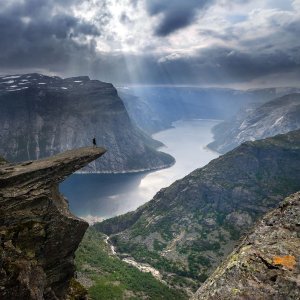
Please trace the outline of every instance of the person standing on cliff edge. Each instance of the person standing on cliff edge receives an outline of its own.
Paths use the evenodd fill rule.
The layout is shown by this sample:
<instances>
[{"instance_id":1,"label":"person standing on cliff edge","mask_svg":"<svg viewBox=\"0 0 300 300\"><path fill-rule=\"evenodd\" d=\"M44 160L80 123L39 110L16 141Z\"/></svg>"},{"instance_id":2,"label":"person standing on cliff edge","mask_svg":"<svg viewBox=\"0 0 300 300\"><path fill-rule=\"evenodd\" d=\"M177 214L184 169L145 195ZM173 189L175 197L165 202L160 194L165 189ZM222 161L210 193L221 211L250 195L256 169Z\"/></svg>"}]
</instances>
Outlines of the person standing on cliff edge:
<instances>
[{"instance_id":1,"label":"person standing on cliff edge","mask_svg":"<svg viewBox=\"0 0 300 300\"><path fill-rule=\"evenodd\" d=\"M96 142L96 138L94 137L92 141L94 147L96 147L97 146Z\"/></svg>"}]
</instances>

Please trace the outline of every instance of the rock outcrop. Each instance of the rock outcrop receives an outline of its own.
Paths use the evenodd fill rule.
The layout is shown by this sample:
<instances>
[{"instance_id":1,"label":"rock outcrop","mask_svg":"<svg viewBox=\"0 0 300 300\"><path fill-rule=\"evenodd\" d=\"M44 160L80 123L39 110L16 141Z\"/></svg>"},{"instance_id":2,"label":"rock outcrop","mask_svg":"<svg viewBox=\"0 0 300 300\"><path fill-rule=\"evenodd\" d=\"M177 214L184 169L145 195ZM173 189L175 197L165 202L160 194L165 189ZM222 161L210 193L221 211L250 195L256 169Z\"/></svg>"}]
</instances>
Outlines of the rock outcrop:
<instances>
[{"instance_id":1,"label":"rock outcrop","mask_svg":"<svg viewBox=\"0 0 300 300\"><path fill-rule=\"evenodd\" d=\"M220 263L224 259L232 252L242 234L251 228L257 219L278 205L283 198L300 190L300 129L289 133L262 140L245 143L224 155L212 161L204 167L193 172L157 193L153 199L133 212L116 218L109 219L95 225L98 230L111 235L110 239L117 248L117 252L129 254L141 262L146 262L165 273L164 279L172 285L182 288L187 287L192 291L203 282Z\"/></svg>"},{"instance_id":2,"label":"rock outcrop","mask_svg":"<svg viewBox=\"0 0 300 300\"><path fill-rule=\"evenodd\" d=\"M63 79L58 77L52 77L39 74L27 74L23 75L0 76L0 136L1 140L0 151L4 158L12 162L37 159L50 156L67 150L92 145L92 138L96 137L97 143L108 149L104 160L97 160L85 168L86 172L118 173L119 172L157 169L170 166L174 163L174 159L169 155L156 150L160 143L152 139L132 124L124 105L113 85L96 80L91 80L86 76L76 77Z\"/></svg>"},{"instance_id":3,"label":"rock outcrop","mask_svg":"<svg viewBox=\"0 0 300 300\"><path fill-rule=\"evenodd\" d=\"M249 235L245 238L239 246L212 275L197 292L192 300L220 300L239 299L271 300L300 299L300 281L299 283L300 269L300 191L284 200L279 207L269 213L260 221L256 225Z\"/></svg>"},{"instance_id":4,"label":"rock outcrop","mask_svg":"<svg viewBox=\"0 0 300 300\"><path fill-rule=\"evenodd\" d=\"M252 141L265 138L272 136L289 132L290 131L300 129L300 93L294 93L273 100L261 106L255 106L249 107L245 110L241 110L234 119L228 122L224 122L217 125L213 129L215 141L209 144L208 147L221 153L226 153L246 141Z\"/></svg>"},{"instance_id":5,"label":"rock outcrop","mask_svg":"<svg viewBox=\"0 0 300 300\"><path fill-rule=\"evenodd\" d=\"M70 282L74 274L74 254L88 226L86 222L72 215L69 210L67 200L58 192L58 184L69 175L104 154L106 149L93 147L72 150L49 158L17 164L4 163L0 164L0 299L6 300L27 299L37 300L46 299L65 299L68 293ZM75 290L73 285L71 290Z\"/></svg>"}]
</instances>

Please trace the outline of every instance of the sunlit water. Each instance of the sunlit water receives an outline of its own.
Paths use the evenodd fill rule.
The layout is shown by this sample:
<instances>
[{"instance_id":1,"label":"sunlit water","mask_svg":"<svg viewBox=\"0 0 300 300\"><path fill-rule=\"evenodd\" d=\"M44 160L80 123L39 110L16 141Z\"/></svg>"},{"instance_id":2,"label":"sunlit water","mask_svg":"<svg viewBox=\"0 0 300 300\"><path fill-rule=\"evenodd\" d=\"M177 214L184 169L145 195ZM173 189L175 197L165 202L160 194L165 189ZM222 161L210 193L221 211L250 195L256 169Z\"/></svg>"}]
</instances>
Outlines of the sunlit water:
<instances>
[{"instance_id":1,"label":"sunlit water","mask_svg":"<svg viewBox=\"0 0 300 300\"><path fill-rule=\"evenodd\" d=\"M151 172L120 174L76 174L71 176L61 185L60 190L69 200L71 211L77 215L94 221L122 214L135 209L149 200L162 188L168 186L176 180L181 178L188 174L195 169L203 166L213 159L218 157L219 154L206 148L206 145L212 141L212 127L218 123L218 121L212 120L195 120L191 121L179 121L174 123L174 128L159 132L152 137L164 143L165 147L158 149L170 154L176 159L175 165L167 169ZM106 159L104 155L102 159Z\"/></svg>"}]
</instances>

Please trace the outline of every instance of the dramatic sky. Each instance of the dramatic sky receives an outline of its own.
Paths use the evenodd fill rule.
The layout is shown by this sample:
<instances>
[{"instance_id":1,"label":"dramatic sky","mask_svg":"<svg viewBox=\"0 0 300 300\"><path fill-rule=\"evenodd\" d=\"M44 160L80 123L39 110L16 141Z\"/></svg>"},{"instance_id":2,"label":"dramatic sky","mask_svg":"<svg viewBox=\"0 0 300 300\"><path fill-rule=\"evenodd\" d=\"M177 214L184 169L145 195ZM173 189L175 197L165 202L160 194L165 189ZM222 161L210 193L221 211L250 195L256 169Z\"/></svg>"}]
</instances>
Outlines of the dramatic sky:
<instances>
[{"instance_id":1,"label":"dramatic sky","mask_svg":"<svg viewBox=\"0 0 300 300\"><path fill-rule=\"evenodd\" d=\"M299 87L300 71L300 0L0 0L0 74L36 72L63 76L88 75L94 78L119 84L162 84L234 86L244 87L286 85Z\"/></svg>"}]
</instances>

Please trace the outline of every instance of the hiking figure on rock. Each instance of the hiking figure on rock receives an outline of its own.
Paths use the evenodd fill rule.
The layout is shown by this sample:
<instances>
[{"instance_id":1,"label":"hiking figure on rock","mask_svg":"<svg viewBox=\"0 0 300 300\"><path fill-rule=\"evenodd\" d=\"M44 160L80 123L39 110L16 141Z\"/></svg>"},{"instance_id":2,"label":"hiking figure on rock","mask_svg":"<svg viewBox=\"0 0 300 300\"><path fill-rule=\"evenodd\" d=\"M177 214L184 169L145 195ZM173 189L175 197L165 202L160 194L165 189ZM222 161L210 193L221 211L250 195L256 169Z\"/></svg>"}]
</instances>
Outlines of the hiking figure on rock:
<instances>
[{"instance_id":1,"label":"hiking figure on rock","mask_svg":"<svg viewBox=\"0 0 300 300\"><path fill-rule=\"evenodd\" d=\"M96 147L97 146L96 142L96 138L94 137L92 141L94 147Z\"/></svg>"}]
</instances>

